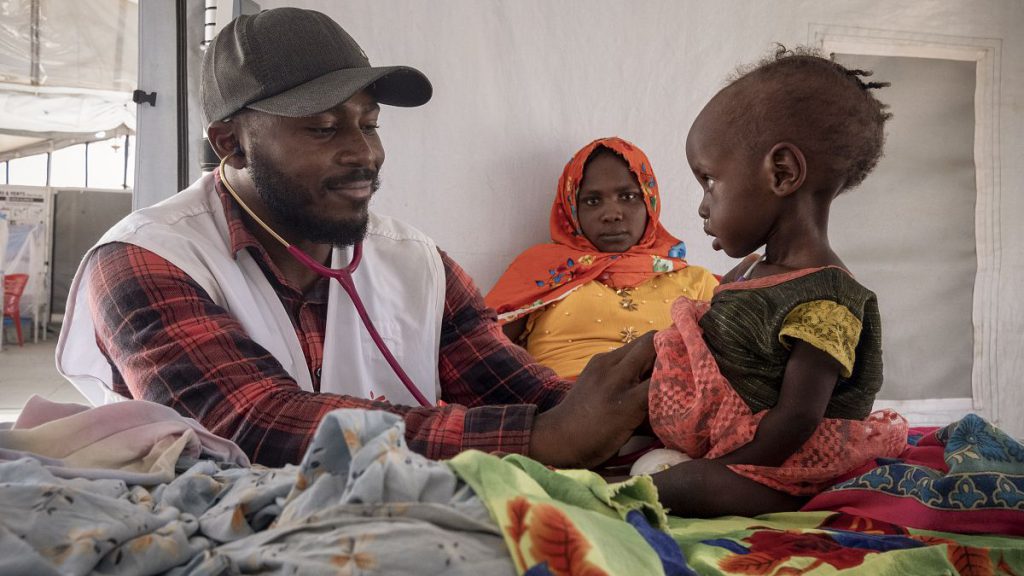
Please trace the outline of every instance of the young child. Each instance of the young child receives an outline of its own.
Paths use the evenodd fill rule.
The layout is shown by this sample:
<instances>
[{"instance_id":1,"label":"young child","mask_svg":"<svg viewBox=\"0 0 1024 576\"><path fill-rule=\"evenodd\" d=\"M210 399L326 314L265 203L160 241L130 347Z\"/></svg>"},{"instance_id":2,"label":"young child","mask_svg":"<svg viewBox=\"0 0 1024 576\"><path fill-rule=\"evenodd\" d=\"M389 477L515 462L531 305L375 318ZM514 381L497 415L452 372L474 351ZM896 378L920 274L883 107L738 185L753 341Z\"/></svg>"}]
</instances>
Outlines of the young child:
<instances>
[{"instance_id":1,"label":"young child","mask_svg":"<svg viewBox=\"0 0 1024 576\"><path fill-rule=\"evenodd\" d=\"M893 411L870 412L882 380L880 319L875 295L857 282L828 243L829 207L836 196L860 184L880 158L884 139L883 126L889 115L870 90L887 85L860 80L870 73L845 68L808 50L780 51L721 90L698 115L685 142L688 161L705 194L698 210L714 248L738 258L764 248L764 256L747 269L727 274L741 278L720 286L710 304L680 298L672 308L673 326L658 334L655 341L658 356L650 388L650 425L666 446L693 458L654 475L663 502L676 514L686 516L752 515L796 509L843 474L874 458L897 456L906 444L907 422Z\"/></svg>"}]
</instances>

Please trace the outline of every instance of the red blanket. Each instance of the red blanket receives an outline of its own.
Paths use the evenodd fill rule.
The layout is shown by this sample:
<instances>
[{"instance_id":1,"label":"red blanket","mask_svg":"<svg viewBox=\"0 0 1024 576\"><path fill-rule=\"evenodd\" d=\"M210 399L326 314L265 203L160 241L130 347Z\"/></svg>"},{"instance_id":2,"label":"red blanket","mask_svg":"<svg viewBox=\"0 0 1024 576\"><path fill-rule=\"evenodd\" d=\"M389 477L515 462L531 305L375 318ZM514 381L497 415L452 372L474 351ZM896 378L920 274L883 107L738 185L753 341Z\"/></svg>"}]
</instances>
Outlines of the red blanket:
<instances>
[{"instance_id":1,"label":"red blanket","mask_svg":"<svg viewBox=\"0 0 1024 576\"><path fill-rule=\"evenodd\" d=\"M973 413L942 429L912 429L907 447L898 458L878 460L862 467L811 500L802 510L808 511L833 510L913 528L962 533L1002 534L1024 536L1024 445Z\"/></svg>"}]
</instances>

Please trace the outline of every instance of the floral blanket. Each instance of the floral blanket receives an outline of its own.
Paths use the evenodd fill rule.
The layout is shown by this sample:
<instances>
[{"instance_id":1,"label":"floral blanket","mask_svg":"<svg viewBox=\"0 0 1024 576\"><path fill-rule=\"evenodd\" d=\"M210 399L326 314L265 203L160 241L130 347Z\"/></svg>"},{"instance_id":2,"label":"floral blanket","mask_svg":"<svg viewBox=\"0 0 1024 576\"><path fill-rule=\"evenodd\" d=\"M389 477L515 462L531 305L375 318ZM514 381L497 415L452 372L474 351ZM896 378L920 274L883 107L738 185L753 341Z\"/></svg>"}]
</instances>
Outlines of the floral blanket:
<instances>
[{"instance_id":1,"label":"floral blanket","mask_svg":"<svg viewBox=\"0 0 1024 576\"><path fill-rule=\"evenodd\" d=\"M179 451L172 480L139 482L120 468L64 478L68 464L29 450L40 443L24 443L21 435L0 435L0 449L18 457L0 462L0 574L361 574L691 575L696 574L1024 574L1024 538L980 533L1020 534L1024 501L1017 496L1024 467L1020 444L975 416L923 435L896 461L884 462L845 480L810 503L824 508L830 497L840 510L807 511L750 518L688 519L666 516L648 476L610 485L591 471L553 471L528 458L467 452L446 463L430 461L410 451L404 441L404 424L399 417L381 412L338 410L326 415L301 465L273 469L239 466L229 459L194 459L189 451ZM62 422L60 430L78 429ZM115 448L104 443L104 455Z\"/></svg>"},{"instance_id":2,"label":"floral blanket","mask_svg":"<svg viewBox=\"0 0 1024 576\"><path fill-rule=\"evenodd\" d=\"M484 501L503 534L519 573L535 575L574 575L687 573L672 569L683 567L683 561L678 549L661 529L667 528L667 518L657 499L657 494L650 477L635 477L623 483L607 484L598 474L583 470L551 470L533 460L519 456L509 456L503 459L476 451L468 451L447 462Z\"/></svg>"},{"instance_id":3,"label":"floral blanket","mask_svg":"<svg viewBox=\"0 0 1024 576\"><path fill-rule=\"evenodd\" d=\"M840 513L826 512L796 512L761 516L757 518L728 517L711 520L700 520L669 517L669 531L681 548L693 574L793 575L808 574L925 575L954 574L965 575L1024 575L1024 540L1012 537L966 535L918 530Z\"/></svg>"},{"instance_id":4,"label":"floral blanket","mask_svg":"<svg viewBox=\"0 0 1024 576\"><path fill-rule=\"evenodd\" d=\"M552 471L526 458L511 456L503 458L468 452L448 462L484 501L502 531L519 573L532 575L693 574L793 575L800 574L893 574L1024 575L1024 539L1015 536L1024 533L1024 451L1019 443L973 414L942 429L915 434L900 458L871 463L812 500L805 511L752 518L730 517L708 520L664 516L646 476L611 485L588 471ZM675 546L666 547L652 532L670 535Z\"/></svg>"}]
</instances>

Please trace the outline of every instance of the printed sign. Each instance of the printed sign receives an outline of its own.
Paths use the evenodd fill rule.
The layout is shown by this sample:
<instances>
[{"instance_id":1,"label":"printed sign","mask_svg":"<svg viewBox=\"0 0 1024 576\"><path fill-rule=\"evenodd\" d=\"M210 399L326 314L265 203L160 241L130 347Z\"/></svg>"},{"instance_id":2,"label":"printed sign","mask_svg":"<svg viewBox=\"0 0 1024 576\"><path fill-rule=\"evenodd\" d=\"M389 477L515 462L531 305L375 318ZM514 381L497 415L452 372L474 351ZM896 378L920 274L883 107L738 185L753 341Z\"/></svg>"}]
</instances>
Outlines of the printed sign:
<instances>
[{"instance_id":1,"label":"printed sign","mask_svg":"<svg viewBox=\"0 0 1024 576\"><path fill-rule=\"evenodd\" d=\"M41 224L47 227L51 215L52 192L48 189L15 188L0 186L0 210L6 214L10 225L27 224Z\"/></svg>"}]
</instances>

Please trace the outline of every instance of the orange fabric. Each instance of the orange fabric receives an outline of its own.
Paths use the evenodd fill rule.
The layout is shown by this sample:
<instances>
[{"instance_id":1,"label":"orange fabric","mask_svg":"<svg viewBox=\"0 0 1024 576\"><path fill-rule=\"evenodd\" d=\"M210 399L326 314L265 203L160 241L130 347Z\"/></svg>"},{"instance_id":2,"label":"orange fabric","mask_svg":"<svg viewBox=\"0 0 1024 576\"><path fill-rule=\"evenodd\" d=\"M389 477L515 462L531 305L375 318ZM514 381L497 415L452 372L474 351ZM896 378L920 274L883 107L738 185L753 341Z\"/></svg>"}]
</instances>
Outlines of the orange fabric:
<instances>
[{"instance_id":1,"label":"orange fabric","mask_svg":"<svg viewBox=\"0 0 1024 576\"><path fill-rule=\"evenodd\" d=\"M754 414L719 371L716 361L704 339L698 322L710 305L680 297L672 307L673 326L657 334L655 341L657 358L650 385L649 400L650 423L655 433L667 447L681 451L694 458L715 458L727 454L751 441L766 410ZM871 413L864 421L825 418L808 441L779 467L732 465L730 469L741 475L780 491L795 495L814 495L834 483L836 478L875 458L898 456L905 447L908 427L906 420L890 409Z\"/></svg>"},{"instance_id":2,"label":"orange fabric","mask_svg":"<svg viewBox=\"0 0 1024 576\"><path fill-rule=\"evenodd\" d=\"M580 285L596 279L614 288L634 287L659 274L686 267L685 245L665 230L659 221L661 204L659 188L648 158L639 148L624 140L614 137L595 140L577 152L565 167L559 180L549 222L552 243L534 246L516 258L486 297L486 302L508 321L558 299ZM648 222L644 234L636 245L622 253L600 253L583 233L577 217L577 195L586 162L598 148L608 148L625 159L640 185L648 214Z\"/></svg>"}]
</instances>

